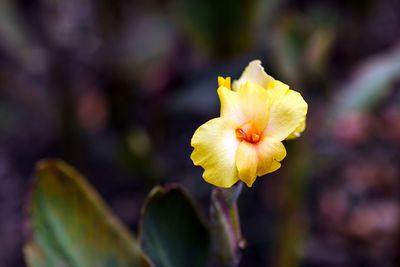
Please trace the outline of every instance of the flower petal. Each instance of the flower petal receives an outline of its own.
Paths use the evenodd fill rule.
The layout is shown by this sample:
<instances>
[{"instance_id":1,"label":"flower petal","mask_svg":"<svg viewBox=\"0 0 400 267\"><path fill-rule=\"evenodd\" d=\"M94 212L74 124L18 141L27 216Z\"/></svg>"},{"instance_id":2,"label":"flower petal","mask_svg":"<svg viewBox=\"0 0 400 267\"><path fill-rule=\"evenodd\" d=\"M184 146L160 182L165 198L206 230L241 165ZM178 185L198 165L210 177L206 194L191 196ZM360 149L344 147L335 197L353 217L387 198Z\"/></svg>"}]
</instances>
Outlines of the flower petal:
<instances>
[{"instance_id":1,"label":"flower petal","mask_svg":"<svg viewBox=\"0 0 400 267\"><path fill-rule=\"evenodd\" d=\"M236 122L239 126L252 121L257 128L259 132L263 132L268 123L269 115L269 97L267 91L262 87L252 82L248 82L241 86L237 92L229 90L225 87L219 87L218 92L221 103L221 117L228 118Z\"/></svg>"},{"instance_id":2,"label":"flower petal","mask_svg":"<svg viewBox=\"0 0 400 267\"><path fill-rule=\"evenodd\" d=\"M232 89L236 91L240 88L240 86L244 84L248 81L255 83L267 89L267 84L275 79L269 75L265 72L263 67L261 65L261 61L259 60L254 60L249 63L249 64L245 69L240 78L239 79L234 81L232 85Z\"/></svg>"},{"instance_id":3,"label":"flower petal","mask_svg":"<svg viewBox=\"0 0 400 267\"><path fill-rule=\"evenodd\" d=\"M293 139L300 137L301 133L305 130L306 126L306 120L304 119L299 125L286 139L286 140Z\"/></svg>"},{"instance_id":4,"label":"flower petal","mask_svg":"<svg viewBox=\"0 0 400 267\"><path fill-rule=\"evenodd\" d=\"M219 87L223 86L230 90L231 88L231 77L228 77L224 79L223 77L219 76L218 79L218 85Z\"/></svg>"},{"instance_id":5,"label":"flower petal","mask_svg":"<svg viewBox=\"0 0 400 267\"><path fill-rule=\"evenodd\" d=\"M271 101L270 115L268 125L264 132L265 135L273 136L281 141L288 137L305 119L307 112L308 105L304 100L300 93L287 89L286 91L284 84L279 82L274 82L270 84L277 86L270 86L267 92L269 93Z\"/></svg>"},{"instance_id":6,"label":"flower petal","mask_svg":"<svg viewBox=\"0 0 400 267\"><path fill-rule=\"evenodd\" d=\"M267 88L268 94L270 98L271 102L271 103L275 103L277 101L288 92L289 88L289 85L277 80L273 80L275 81L271 81L266 88Z\"/></svg>"},{"instance_id":7,"label":"flower petal","mask_svg":"<svg viewBox=\"0 0 400 267\"><path fill-rule=\"evenodd\" d=\"M279 161L283 160L286 155L286 150L283 144L277 139L271 136L264 136L257 145L256 148L259 161L257 167L257 176L261 176L274 171L278 169L280 165Z\"/></svg>"},{"instance_id":8,"label":"flower petal","mask_svg":"<svg viewBox=\"0 0 400 267\"><path fill-rule=\"evenodd\" d=\"M277 170L281 167L281 163L275 160L272 162L272 164L270 170L266 173L264 174L267 174L273 172Z\"/></svg>"},{"instance_id":9,"label":"flower petal","mask_svg":"<svg viewBox=\"0 0 400 267\"><path fill-rule=\"evenodd\" d=\"M231 120L224 118L216 118L207 122L198 128L192 137L191 144L194 148L194 150L191 155L191 159L195 165L201 165L204 169L203 177L207 182L216 186L228 188L238 181L238 177L235 160L236 151L240 143L237 139L235 133L235 129L239 126Z\"/></svg>"},{"instance_id":10,"label":"flower petal","mask_svg":"<svg viewBox=\"0 0 400 267\"><path fill-rule=\"evenodd\" d=\"M258 161L257 153L256 149L254 145L246 141L242 141L239 146L236 152L236 165L238 172L239 179L245 182L249 188L251 187L255 180L257 176L256 174Z\"/></svg>"},{"instance_id":11,"label":"flower petal","mask_svg":"<svg viewBox=\"0 0 400 267\"><path fill-rule=\"evenodd\" d=\"M237 92L232 91L223 86L220 86L217 91L220 99L221 105L221 109L220 116L224 118L227 118L237 123L239 126L245 123L245 119L241 110L241 104L240 97Z\"/></svg>"}]
</instances>

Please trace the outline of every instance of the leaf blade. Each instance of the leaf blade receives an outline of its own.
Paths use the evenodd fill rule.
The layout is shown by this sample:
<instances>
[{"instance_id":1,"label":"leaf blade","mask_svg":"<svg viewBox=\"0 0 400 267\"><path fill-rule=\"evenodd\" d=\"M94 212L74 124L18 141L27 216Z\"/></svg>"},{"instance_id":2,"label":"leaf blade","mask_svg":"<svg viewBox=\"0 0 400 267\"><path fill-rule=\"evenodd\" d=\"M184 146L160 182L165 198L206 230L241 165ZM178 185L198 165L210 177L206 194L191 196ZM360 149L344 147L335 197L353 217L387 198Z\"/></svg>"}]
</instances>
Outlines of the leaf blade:
<instances>
[{"instance_id":1,"label":"leaf blade","mask_svg":"<svg viewBox=\"0 0 400 267\"><path fill-rule=\"evenodd\" d=\"M30 200L29 211L32 235L31 240L25 247L25 257L30 266L39 266L34 263L41 261L42 266L75 266L79 267L94 266L150 266L149 262L141 251L138 243L125 227L120 223L108 209L100 197L79 173L61 161L55 160L47 160L39 163L37 169L37 176Z\"/></svg>"},{"instance_id":2,"label":"leaf blade","mask_svg":"<svg viewBox=\"0 0 400 267\"><path fill-rule=\"evenodd\" d=\"M210 235L208 227L205 224L203 219L198 212L189 196L181 187L173 185L167 188L159 186L155 187L150 193L142 212L142 219L140 227L140 238L143 249L156 266L170 267L191 266L205 266L208 258L210 246Z\"/></svg>"}]
</instances>

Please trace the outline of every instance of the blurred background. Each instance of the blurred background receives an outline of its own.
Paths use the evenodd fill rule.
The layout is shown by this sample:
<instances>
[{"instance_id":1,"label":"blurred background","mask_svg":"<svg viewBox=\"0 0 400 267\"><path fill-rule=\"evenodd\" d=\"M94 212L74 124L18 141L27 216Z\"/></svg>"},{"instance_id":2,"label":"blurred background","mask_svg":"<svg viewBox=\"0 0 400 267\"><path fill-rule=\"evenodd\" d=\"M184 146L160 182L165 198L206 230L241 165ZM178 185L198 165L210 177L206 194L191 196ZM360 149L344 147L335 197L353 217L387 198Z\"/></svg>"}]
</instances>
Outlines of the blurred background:
<instances>
[{"instance_id":1,"label":"blurred background","mask_svg":"<svg viewBox=\"0 0 400 267\"><path fill-rule=\"evenodd\" d=\"M337 1L295 0L246 1L178 0L163 1L123 0L0 0L0 266L24 266L22 245L26 237L24 231L25 203L35 163L42 158L54 157L63 159L83 172L121 220L136 232L141 205L150 189L158 183L179 182L191 192L207 215L211 186L203 181L201 168L192 165L190 139L196 128L206 121L219 115L219 102L216 92L218 75L227 76L237 79L250 60L260 59L268 73L301 92L309 105L306 130L300 139L285 142L288 154L279 171L258 179L251 189L245 188L239 201L243 233L249 245L244 251L241 266L376 266L400 266L400 2L396 0Z\"/></svg>"}]
</instances>

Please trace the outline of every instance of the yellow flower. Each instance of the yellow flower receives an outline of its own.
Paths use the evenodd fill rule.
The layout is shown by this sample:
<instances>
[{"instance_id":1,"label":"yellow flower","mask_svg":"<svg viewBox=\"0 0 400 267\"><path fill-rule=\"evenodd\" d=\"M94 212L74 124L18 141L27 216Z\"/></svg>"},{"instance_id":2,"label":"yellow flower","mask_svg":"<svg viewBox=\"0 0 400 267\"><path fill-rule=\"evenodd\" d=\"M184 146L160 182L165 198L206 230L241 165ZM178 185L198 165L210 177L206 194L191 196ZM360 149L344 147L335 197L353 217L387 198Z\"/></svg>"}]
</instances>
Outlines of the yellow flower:
<instances>
[{"instance_id":1,"label":"yellow flower","mask_svg":"<svg viewBox=\"0 0 400 267\"><path fill-rule=\"evenodd\" d=\"M195 165L201 165L204 169L203 177L207 182L216 186L228 188L241 179L250 188L257 177L277 170L281 166L280 161L286 157L286 150L281 141L286 139L298 137L305 128L305 118L307 111L307 104L299 93L289 89L289 86L277 80L266 74L258 59L249 63L239 80L233 82L231 90L230 78L218 78L219 87L217 91L221 102L221 108L220 117L210 120L198 128L192 137L191 144L194 148L191 158Z\"/></svg>"}]
</instances>

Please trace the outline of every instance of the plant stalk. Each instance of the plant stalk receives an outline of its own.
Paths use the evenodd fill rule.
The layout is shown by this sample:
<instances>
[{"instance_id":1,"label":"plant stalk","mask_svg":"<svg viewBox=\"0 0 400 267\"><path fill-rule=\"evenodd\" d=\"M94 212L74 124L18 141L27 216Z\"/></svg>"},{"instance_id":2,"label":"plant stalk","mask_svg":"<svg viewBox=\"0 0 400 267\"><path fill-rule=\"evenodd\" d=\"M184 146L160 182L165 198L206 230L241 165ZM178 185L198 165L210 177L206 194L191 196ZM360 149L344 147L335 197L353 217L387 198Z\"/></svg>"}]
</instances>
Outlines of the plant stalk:
<instances>
[{"instance_id":1,"label":"plant stalk","mask_svg":"<svg viewBox=\"0 0 400 267\"><path fill-rule=\"evenodd\" d=\"M243 187L243 183L241 181L232 187L227 189L219 188L213 188L211 196L211 218L212 230L213 252L217 266L235 267L239 265L241 256L240 249L244 248L246 244L241 232L240 222L237 201Z\"/></svg>"}]
</instances>

